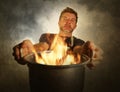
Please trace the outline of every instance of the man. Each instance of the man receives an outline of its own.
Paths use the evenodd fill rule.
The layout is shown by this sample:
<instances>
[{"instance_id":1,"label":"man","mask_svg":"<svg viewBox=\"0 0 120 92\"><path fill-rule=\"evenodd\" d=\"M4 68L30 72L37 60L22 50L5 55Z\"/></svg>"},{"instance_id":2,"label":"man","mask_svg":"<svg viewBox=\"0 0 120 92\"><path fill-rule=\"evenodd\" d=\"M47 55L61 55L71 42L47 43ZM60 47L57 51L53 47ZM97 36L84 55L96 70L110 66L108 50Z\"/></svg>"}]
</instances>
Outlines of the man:
<instances>
[{"instance_id":1,"label":"man","mask_svg":"<svg viewBox=\"0 0 120 92\"><path fill-rule=\"evenodd\" d=\"M75 11L71 8L68 7L64 9L61 13L58 24L59 26L60 32L59 30L58 37L59 37L66 43L67 43L68 48L75 53L84 54L88 56L88 57L92 59L94 57L98 58L100 56L97 56L95 49L96 51L96 49L95 45L91 42L89 41L85 43L84 41L73 36L72 34L77 25L78 17L77 12ZM13 48L14 52L14 56L16 61L19 61L17 62L21 64L25 64L27 63L25 59L24 61L24 56L25 56L33 52L33 48L34 50L35 48L36 52L47 50L51 50L52 48L53 39L54 39L57 34L42 34L40 38L40 43L36 44L34 44L29 40L25 40L21 43ZM88 65L90 65L90 67L94 65L92 63ZM95 52L95 53L93 56L93 52Z\"/></svg>"}]
</instances>

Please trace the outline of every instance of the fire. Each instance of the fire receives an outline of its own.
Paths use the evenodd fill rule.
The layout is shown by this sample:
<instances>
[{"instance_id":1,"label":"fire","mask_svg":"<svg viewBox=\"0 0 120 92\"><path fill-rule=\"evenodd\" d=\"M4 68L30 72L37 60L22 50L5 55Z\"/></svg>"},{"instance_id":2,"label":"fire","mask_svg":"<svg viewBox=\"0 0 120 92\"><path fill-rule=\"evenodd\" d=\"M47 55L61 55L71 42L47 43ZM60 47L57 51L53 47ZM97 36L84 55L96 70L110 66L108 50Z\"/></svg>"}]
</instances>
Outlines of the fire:
<instances>
[{"instance_id":1,"label":"fire","mask_svg":"<svg viewBox=\"0 0 120 92\"><path fill-rule=\"evenodd\" d=\"M68 46L67 45L63 40L62 38L57 35L53 41L53 42L51 46L50 50L46 51L44 51L40 52L40 55L38 55L38 54L34 49L33 52L35 56L35 59L36 63L50 65L64 65L75 64L80 62L80 55L76 54L78 55L76 55L71 51L68 50Z\"/></svg>"}]
</instances>

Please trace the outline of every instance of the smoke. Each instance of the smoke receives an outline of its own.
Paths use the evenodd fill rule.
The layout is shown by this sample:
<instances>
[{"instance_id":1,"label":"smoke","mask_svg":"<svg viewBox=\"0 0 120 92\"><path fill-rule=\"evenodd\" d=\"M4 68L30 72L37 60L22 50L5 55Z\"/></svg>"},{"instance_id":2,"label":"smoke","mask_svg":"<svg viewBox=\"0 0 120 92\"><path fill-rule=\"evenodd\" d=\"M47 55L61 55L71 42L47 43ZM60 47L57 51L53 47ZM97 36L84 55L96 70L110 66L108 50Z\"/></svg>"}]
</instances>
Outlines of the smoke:
<instances>
[{"instance_id":1,"label":"smoke","mask_svg":"<svg viewBox=\"0 0 120 92\"><path fill-rule=\"evenodd\" d=\"M20 1L13 0L13 2L8 2L10 1L5 2L1 2L0 10L2 11L0 15L0 20L2 21L0 25L1 27L1 38L5 40L5 39L9 38L12 42L11 46L13 46L18 43L25 39L31 39L33 43L37 43L41 34L46 32L57 33L59 32L58 23L59 16L62 10L67 7L71 7L72 8L78 12L78 18L79 16L77 27L74 32L73 35L86 41L90 40L94 42L105 50L106 50L108 54L110 50L114 51L113 50L112 48L116 47L118 48L117 52L120 51L118 43L120 42L118 39L118 34L120 34L119 29L119 15L118 10L119 12L118 6L118 2L117 0L111 1L113 0L99 0L101 1L96 0L92 1L84 0L50 0L52 1L46 0L33 0L35 1L30 0L29 2L24 0L19 2ZM113 44L108 46L108 43ZM111 39L114 39L109 42L111 37ZM7 36L6 38L6 34L10 34Z\"/></svg>"},{"instance_id":2,"label":"smoke","mask_svg":"<svg viewBox=\"0 0 120 92\"><path fill-rule=\"evenodd\" d=\"M70 7L77 11L78 13L79 20L78 21L77 27L74 32L73 35L86 41L89 40L93 41L94 43L103 49L104 53L103 59L101 65L96 68L96 71L98 68L97 74L89 73L87 81L87 89L86 87L87 92L96 92L96 90L100 92L103 92L106 85L110 85L110 86L116 84L116 81L118 82L119 78L119 76L115 76L115 77L112 75L118 75L119 63L118 61L120 61L119 57L120 51L120 42L119 38L120 34L119 27L120 25L119 0L1 0L0 3L0 48L1 46L0 52L2 53L0 57L0 63L1 65L0 70L1 68L0 73L2 77L0 79L2 82L0 90L3 89L4 92L8 92L6 90L8 90L12 88L11 83L13 83L14 87L13 86L14 92L18 91L20 89L20 92L24 92L26 87L26 86L22 87L22 86L16 85L18 80L23 86L23 81L28 79L23 77L28 73L20 72L26 70L26 68L23 69L23 67L18 65L14 60L12 56L12 47L19 43L25 39L30 39L33 43L37 43L41 34L47 32L58 33L59 31L58 25L58 21L60 13L64 8L69 7ZM116 85L113 87L114 91L118 88L117 87ZM104 84L101 89L99 86L100 85ZM3 81L8 81L8 84L7 84ZM7 88L2 86L3 85L7 86ZM105 91L108 92L109 89ZM6 76L10 76L6 78ZM15 88L19 88L19 89L15 89ZM92 82L92 85L88 85L91 84ZM15 79L13 80L10 79ZM15 83L12 82L14 81ZM14 86L19 86L17 87ZM99 90L96 89L98 88Z\"/></svg>"},{"instance_id":3,"label":"smoke","mask_svg":"<svg viewBox=\"0 0 120 92\"><path fill-rule=\"evenodd\" d=\"M114 20L116 20L113 15L117 15L116 16L118 15L113 13L115 12L109 12L116 9L114 8L108 9L112 2L110 0L109 2L104 0L99 1L95 0L94 1L80 0L73 0L75 1L69 0L63 0L65 1L57 0L51 0L53 1L46 0L42 0L40 1L36 0L33 2L34 1L20 3L18 1L16 6L13 2L7 5L9 6L11 11L12 11L9 17L10 25L11 26L9 30L10 30L10 37L13 39L17 38L20 40L22 40L28 38L33 39L34 42L38 42L38 40L41 34L47 32L58 33L59 30L58 25L58 21L60 13L65 7L70 7L74 9L78 12L79 18L78 25L74 33L76 36L81 38L85 40L92 40L96 42L98 42L97 40L103 41L96 44L100 44L107 41L104 41L110 38L109 37L115 32L114 29L115 29ZM105 32L107 33L109 30L109 35L104 35L104 31ZM99 33L99 37L98 35ZM101 37L102 35L102 39Z\"/></svg>"},{"instance_id":4,"label":"smoke","mask_svg":"<svg viewBox=\"0 0 120 92\"><path fill-rule=\"evenodd\" d=\"M107 11L107 6L104 5L106 2L104 1L97 1L93 3L93 1L90 5L89 2L85 0L84 2L82 1L76 0L73 2L70 0L69 1L67 0L63 3L58 0L59 1L53 1L53 2L45 0L47 1L45 2L44 2L43 6L41 10L41 11L36 14L35 19L37 23L36 30L40 30L41 31L40 33L48 32L57 33L59 31L58 24L58 19L61 11L66 7L70 7L74 9L78 12L79 18L78 25L75 31L74 30L74 35L85 40L91 40L97 42L97 44L105 44L106 41L114 34L115 30L114 31L115 27L113 19L115 19L114 18L111 13L112 12ZM103 4L106 10L101 9L100 5ZM104 35L107 34L109 35Z\"/></svg>"},{"instance_id":5,"label":"smoke","mask_svg":"<svg viewBox=\"0 0 120 92\"><path fill-rule=\"evenodd\" d=\"M37 43L41 34L44 33L48 32L53 33L57 33L59 32L58 23L59 16L62 10L67 7L70 7L77 11L79 19L78 20L77 27L73 33L73 35L86 41L88 40L92 41L97 45L103 49L104 53L104 57L105 61L113 60L112 56L113 57L116 57L116 61L119 57L116 54L118 54L120 50L119 45L120 41L118 39L120 33L119 30L119 17L117 0L112 1L100 0L101 1L96 0L92 1L84 0L50 0L52 1L46 0L40 0L42 1L35 0L33 3L33 1L21 3L19 3L11 9L12 11L10 18L9 18L11 22L9 23L11 27L10 26L9 32L10 30L10 38L12 39L13 43L12 42L13 45L18 43L25 39L29 39L32 40L33 43ZM117 48L118 49L113 49L113 48ZM113 54L115 52L117 53L115 54Z\"/></svg>"},{"instance_id":6,"label":"smoke","mask_svg":"<svg viewBox=\"0 0 120 92\"><path fill-rule=\"evenodd\" d=\"M9 17L8 15L8 28L10 28L5 30L9 30L10 37L13 42L13 45L18 43L25 39L29 39L32 40L33 43L37 43L39 40L40 35L43 33L49 32L52 33L57 33L59 32L58 23L59 16L62 10L67 7L70 7L77 11L78 15L78 20L77 27L73 33L73 35L86 41L89 40L93 41L96 44L105 50L108 54L111 49L112 52L115 45L120 51L120 49L118 48L119 44L118 46L119 41L117 36L116 35L120 34L119 30L118 32L119 20L119 16L118 18L119 13L114 12L119 10L113 6L117 5L115 6L118 7L117 1L108 1L102 0L98 1L98 0L91 1L85 0L73 0L75 1L69 0L62 0L64 1L58 0L51 0L53 1L45 0L40 0L42 1L35 0L34 2L32 1L28 2L18 3L17 4L12 6L13 3L7 5L10 7L11 13ZM112 39L110 43L109 40L111 37ZM109 43L113 44L108 46ZM8 12L7 10L6 14Z\"/></svg>"}]
</instances>

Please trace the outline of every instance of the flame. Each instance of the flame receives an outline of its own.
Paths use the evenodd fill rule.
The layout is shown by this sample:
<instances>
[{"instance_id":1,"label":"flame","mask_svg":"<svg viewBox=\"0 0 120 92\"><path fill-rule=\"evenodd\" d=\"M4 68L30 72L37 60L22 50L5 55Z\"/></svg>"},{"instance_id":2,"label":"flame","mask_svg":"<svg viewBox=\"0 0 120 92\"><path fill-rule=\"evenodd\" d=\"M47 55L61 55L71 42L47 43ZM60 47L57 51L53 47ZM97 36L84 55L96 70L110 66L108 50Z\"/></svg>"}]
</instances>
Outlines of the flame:
<instances>
[{"instance_id":1,"label":"flame","mask_svg":"<svg viewBox=\"0 0 120 92\"><path fill-rule=\"evenodd\" d=\"M34 49L33 52L35 55L35 59L36 63L50 65L64 65L75 64L80 62L80 55L76 54L78 55L76 55L72 52L68 50L67 44L64 42L62 38L57 35L56 37L55 35L55 38L52 43L51 46L50 50L46 51L42 51L39 56L38 54Z\"/></svg>"}]
</instances>

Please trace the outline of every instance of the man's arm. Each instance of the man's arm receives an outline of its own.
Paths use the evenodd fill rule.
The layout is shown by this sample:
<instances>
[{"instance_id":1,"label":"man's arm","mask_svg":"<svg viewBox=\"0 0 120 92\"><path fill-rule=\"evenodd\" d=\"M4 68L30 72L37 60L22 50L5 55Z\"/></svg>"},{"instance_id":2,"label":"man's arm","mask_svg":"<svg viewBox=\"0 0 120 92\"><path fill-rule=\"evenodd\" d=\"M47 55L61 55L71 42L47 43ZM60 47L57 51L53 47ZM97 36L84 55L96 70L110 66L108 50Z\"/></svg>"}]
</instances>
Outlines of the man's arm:
<instances>
[{"instance_id":1,"label":"man's arm","mask_svg":"<svg viewBox=\"0 0 120 92\"><path fill-rule=\"evenodd\" d=\"M90 61L87 65L87 67L91 69L92 68L95 66L96 61L100 61L102 58L103 53L102 49L97 46L92 42L90 41L85 42L82 46L80 46L78 45L74 47L73 52L76 54L77 53L81 55L81 61L83 62L87 60L90 59ZM89 59L86 58L82 58L82 56L87 56L88 58Z\"/></svg>"},{"instance_id":2,"label":"man's arm","mask_svg":"<svg viewBox=\"0 0 120 92\"><path fill-rule=\"evenodd\" d=\"M14 58L18 63L23 65L27 63L26 59L24 57L32 53L39 52L46 50L50 47L49 46L48 44L44 42L39 42L41 43L34 44L29 40L25 40L19 44L17 44L17 45L13 47L13 54Z\"/></svg>"}]
</instances>

